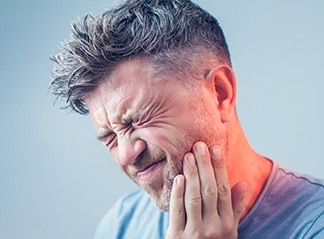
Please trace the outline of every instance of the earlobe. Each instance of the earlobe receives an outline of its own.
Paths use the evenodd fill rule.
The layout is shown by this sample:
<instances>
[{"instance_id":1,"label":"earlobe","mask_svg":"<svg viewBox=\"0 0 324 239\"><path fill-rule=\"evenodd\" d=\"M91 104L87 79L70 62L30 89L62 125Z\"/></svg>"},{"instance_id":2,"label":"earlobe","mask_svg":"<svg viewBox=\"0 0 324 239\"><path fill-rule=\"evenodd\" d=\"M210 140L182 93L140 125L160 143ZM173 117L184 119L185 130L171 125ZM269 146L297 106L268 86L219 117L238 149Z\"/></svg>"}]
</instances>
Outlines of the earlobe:
<instances>
[{"instance_id":1,"label":"earlobe","mask_svg":"<svg viewBox=\"0 0 324 239\"><path fill-rule=\"evenodd\" d=\"M213 85L215 93L217 97L217 105L220 115L222 121L225 122L229 121L235 113L236 93L236 80L234 72L231 67L227 66L228 65L224 65L219 67L212 69L206 77L206 79Z\"/></svg>"}]
</instances>

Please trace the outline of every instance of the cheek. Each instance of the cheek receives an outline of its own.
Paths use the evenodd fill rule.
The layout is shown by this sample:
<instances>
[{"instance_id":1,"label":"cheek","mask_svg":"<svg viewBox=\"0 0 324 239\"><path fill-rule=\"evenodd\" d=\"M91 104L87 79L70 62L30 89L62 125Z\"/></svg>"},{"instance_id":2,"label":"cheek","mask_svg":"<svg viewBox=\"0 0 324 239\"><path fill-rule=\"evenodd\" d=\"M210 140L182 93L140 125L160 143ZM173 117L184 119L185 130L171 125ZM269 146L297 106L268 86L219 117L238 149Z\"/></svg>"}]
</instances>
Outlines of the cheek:
<instances>
[{"instance_id":1,"label":"cheek","mask_svg":"<svg viewBox=\"0 0 324 239\"><path fill-rule=\"evenodd\" d=\"M191 142L192 137L190 137L186 131L182 129L169 127L167 128L152 128L142 129L141 133L141 137L147 144L160 149L166 152L168 156L172 158L176 158L183 157L185 153L190 152L192 145L192 140Z\"/></svg>"},{"instance_id":2,"label":"cheek","mask_svg":"<svg viewBox=\"0 0 324 239\"><path fill-rule=\"evenodd\" d=\"M137 130L140 136L140 138L143 140L148 144L166 151L167 146L174 141L175 137L175 133L171 130L167 130L163 128L145 128Z\"/></svg>"}]
</instances>

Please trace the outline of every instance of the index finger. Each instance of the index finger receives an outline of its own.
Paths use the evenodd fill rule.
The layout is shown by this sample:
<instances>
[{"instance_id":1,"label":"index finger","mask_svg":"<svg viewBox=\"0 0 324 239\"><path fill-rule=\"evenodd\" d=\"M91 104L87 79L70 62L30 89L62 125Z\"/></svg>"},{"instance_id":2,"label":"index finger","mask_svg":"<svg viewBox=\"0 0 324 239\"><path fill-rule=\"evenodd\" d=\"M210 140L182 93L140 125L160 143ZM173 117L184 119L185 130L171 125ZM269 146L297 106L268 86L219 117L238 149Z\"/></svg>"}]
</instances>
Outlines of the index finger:
<instances>
[{"instance_id":1,"label":"index finger","mask_svg":"<svg viewBox=\"0 0 324 239\"><path fill-rule=\"evenodd\" d=\"M226 164L226 159L224 153L219 146L215 146L211 148L211 155L215 178L216 179L218 199L217 204L218 214L222 217L233 215L231 196L231 191L228 178Z\"/></svg>"},{"instance_id":2,"label":"index finger","mask_svg":"<svg viewBox=\"0 0 324 239\"><path fill-rule=\"evenodd\" d=\"M172 188L170 201L169 214L169 224L168 233L171 235L175 235L180 232L184 230L185 224L185 216L186 218L184 207L184 176L179 174L175 177Z\"/></svg>"}]
</instances>

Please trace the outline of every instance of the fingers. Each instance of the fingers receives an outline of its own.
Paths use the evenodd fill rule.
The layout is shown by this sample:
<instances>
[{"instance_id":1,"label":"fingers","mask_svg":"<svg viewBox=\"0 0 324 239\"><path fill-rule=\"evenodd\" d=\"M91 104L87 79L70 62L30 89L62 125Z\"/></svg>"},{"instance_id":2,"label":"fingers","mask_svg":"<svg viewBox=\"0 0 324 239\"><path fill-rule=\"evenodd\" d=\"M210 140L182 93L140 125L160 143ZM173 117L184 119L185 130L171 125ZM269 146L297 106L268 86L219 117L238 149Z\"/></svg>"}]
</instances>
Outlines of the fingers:
<instances>
[{"instance_id":1,"label":"fingers","mask_svg":"<svg viewBox=\"0 0 324 239\"><path fill-rule=\"evenodd\" d=\"M238 183L231 188L229 183L226 166L226 159L223 151L219 147L215 146L211 148L211 161L213 166L215 178L217 183L217 193L218 197L217 204L217 210L219 215L224 223L233 221L238 226L241 215L243 211L243 201L247 186L245 182Z\"/></svg>"},{"instance_id":2,"label":"fingers","mask_svg":"<svg viewBox=\"0 0 324 239\"><path fill-rule=\"evenodd\" d=\"M185 157L183 165L183 170L186 181L184 200L185 209L187 218L191 218L187 222L186 227L193 228L200 224L202 218L201 209L202 205L200 189L200 182L195 160L193 153L188 153Z\"/></svg>"},{"instance_id":3,"label":"fingers","mask_svg":"<svg viewBox=\"0 0 324 239\"><path fill-rule=\"evenodd\" d=\"M182 175L177 175L174 180L171 193L170 204L169 213L170 211L169 223L170 227L169 229L169 233L173 233L181 231L183 231L185 226L185 216L186 218L184 207L184 201L183 197L184 191L184 176Z\"/></svg>"},{"instance_id":4,"label":"fingers","mask_svg":"<svg viewBox=\"0 0 324 239\"><path fill-rule=\"evenodd\" d=\"M211 150L211 160L217 185L217 193L218 197L217 206L218 213L222 218L226 217L230 217L232 214L231 192L227 174L226 164L224 152L219 148L221 147L212 147Z\"/></svg>"},{"instance_id":5,"label":"fingers","mask_svg":"<svg viewBox=\"0 0 324 239\"><path fill-rule=\"evenodd\" d=\"M210 158L209 150L205 144L201 142L197 142L194 146L193 149L198 169L200 184L200 191L202 199L202 213L203 219L208 221L211 220L215 220L217 213L217 187L213 170L212 164Z\"/></svg>"},{"instance_id":6,"label":"fingers","mask_svg":"<svg viewBox=\"0 0 324 239\"><path fill-rule=\"evenodd\" d=\"M167 238L191 238L195 235L199 238L237 238L237 230L239 222L243 209L243 199L246 188L246 183L239 183L233 186L232 191L228 179L225 155L220 147L213 147L209 150L206 144L202 142L198 142L194 144L192 152L186 154L183 161L183 175L179 175L175 178L172 189L170 203L170 219L167 234Z\"/></svg>"}]
</instances>

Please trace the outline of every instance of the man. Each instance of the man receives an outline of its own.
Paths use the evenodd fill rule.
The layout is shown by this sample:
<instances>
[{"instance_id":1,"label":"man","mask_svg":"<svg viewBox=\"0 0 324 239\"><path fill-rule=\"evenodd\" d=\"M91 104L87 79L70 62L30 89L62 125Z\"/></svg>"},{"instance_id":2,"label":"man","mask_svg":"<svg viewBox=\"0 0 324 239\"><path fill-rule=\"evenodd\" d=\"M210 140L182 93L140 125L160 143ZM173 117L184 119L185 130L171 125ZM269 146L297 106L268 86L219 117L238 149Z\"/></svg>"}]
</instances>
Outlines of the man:
<instances>
[{"instance_id":1,"label":"man","mask_svg":"<svg viewBox=\"0 0 324 239\"><path fill-rule=\"evenodd\" d=\"M120 169L149 194L156 208L145 192L140 191L130 194L119 200L106 216L99 227L96 238L284 238L324 238L324 183L310 177L301 176L281 167L275 162L256 153L250 146L241 127L236 111L236 81L224 35L215 18L188 0L130 0L113 9L94 17L88 16L73 25L72 36L62 45L62 52L53 57L56 64L53 74L52 90L55 95L65 98L73 110L84 114L89 112L98 133L98 138L109 150Z\"/></svg>"}]
</instances>

